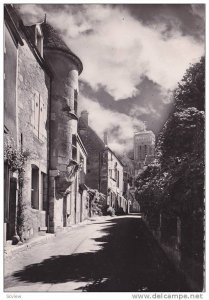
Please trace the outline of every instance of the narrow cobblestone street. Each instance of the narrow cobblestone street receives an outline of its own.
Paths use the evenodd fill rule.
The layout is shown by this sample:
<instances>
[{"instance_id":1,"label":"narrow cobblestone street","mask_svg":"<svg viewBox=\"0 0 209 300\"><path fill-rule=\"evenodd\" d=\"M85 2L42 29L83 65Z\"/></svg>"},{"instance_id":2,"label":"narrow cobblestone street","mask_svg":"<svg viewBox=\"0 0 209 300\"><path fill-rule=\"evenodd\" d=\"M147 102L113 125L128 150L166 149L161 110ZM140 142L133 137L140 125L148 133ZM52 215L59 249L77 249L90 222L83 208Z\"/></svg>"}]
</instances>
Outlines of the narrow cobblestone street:
<instances>
[{"instance_id":1,"label":"narrow cobblestone street","mask_svg":"<svg viewBox=\"0 0 209 300\"><path fill-rule=\"evenodd\" d=\"M145 225L139 216L124 216L122 217L108 218L108 217L95 220L88 224L74 228L69 232L58 236L43 245L35 246L17 258L6 263L5 266L5 291L19 292L24 291L91 291L100 292L141 291L146 292L157 291L189 291L183 279L174 269L154 240L148 231Z\"/></svg>"}]
</instances>

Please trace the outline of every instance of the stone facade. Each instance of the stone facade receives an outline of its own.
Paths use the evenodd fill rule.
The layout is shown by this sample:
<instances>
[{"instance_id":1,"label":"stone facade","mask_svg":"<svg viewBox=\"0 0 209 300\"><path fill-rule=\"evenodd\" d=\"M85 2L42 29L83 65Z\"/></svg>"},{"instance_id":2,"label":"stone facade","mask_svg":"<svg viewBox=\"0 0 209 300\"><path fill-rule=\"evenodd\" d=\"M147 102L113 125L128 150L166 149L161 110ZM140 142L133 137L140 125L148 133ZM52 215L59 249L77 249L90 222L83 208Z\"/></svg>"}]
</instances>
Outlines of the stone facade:
<instances>
[{"instance_id":1,"label":"stone facade","mask_svg":"<svg viewBox=\"0 0 209 300\"><path fill-rule=\"evenodd\" d=\"M124 187L124 182L123 178L124 166L111 149L107 145L107 132L104 133L104 143L95 132L88 124L88 111L82 111L79 121L79 133L83 142L88 153L87 164L87 176L86 183L89 188L96 189L102 193L106 196L107 205L112 207L118 212L120 211L124 213L128 212L128 201L124 197L123 193Z\"/></svg>"},{"instance_id":2,"label":"stone facade","mask_svg":"<svg viewBox=\"0 0 209 300\"><path fill-rule=\"evenodd\" d=\"M101 186L106 183L102 182L102 177L100 171L102 167L101 165L100 167L101 157L101 153L105 150L105 146L104 142L100 139L96 133L88 124L88 113L87 111L83 111L82 113L81 111L81 117L79 118L79 122L78 126L79 134L84 144L88 154L87 163L87 172L86 185L91 188L100 191L104 190L105 189ZM106 174L104 180L106 182ZM104 175L104 170L103 172L103 177Z\"/></svg>"},{"instance_id":3,"label":"stone facade","mask_svg":"<svg viewBox=\"0 0 209 300\"><path fill-rule=\"evenodd\" d=\"M5 140L9 137L13 137L14 144L17 148L17 106L16 95L17 73L17 67L18 45L22 45L23 43L22 39L18 31L13 28L11 31L12 21L6 6L4 12L5 17L4 28L4 128ZM7 160L4 163L4 227L5 239L8 239L15 235L16 206L17 200L17 172L13 173L9 168Z\"/></svg>"},{"instance_id":4,"label":"stone facade","mask_svg":"<svg viewBox=\"0 0 209 300\"><path fill-rule=\"evenodd\" d=\"M24 26L20 18L12 5L5 5L5 80L4 84L5 98L5 134L13 136L18 152L27 149L29 156L24 166L25 171L22 192L22 201L25 213L23 238L27 239L40 233L47 232L55 232L63 228L82 221L88 217L88 198L85 183L87 152L78 135L77 125L78 88L78 77L82 70L82 64L80 60L67 46L52 27L45 22L28 27ZM16 233L17 211L18 199L17 195L18 185L18 173L11 174L5 159L5 187L10 181L15 190L6 189L5 198L5 221L10 233L6 238L11 239ZM16 186L14 183L13 177L16 178Z\"/></svg>"},{"instance_id":5,"label":"stone facade","mask_svg":"<svg viewBox=\"0 0 209 300\"><path fill-rule=\"evenodd\" d=\"M121 211L121 213L126 213L127 211L128 206L127 201L123 196L124 183L123 176L123 165L116 155L115 154L110 148L106 147L105 151L103 153L103 161L102 163L106 165L106 170L104 170L104 175L107 176L107 204L115 209L116 213ZM101 177L103 174L103 172L101 172Z\"/></svg>"},{"instance_id":6,"label":"stone facade","mask_svg":"<svg viewBox=\"0 0 209 300\"><path fill-rule=\"evenodd\" d=\"M23 148L28 149L31 154L31 158L27 163L25 170L23 194L23 200L27 205L30 212L31 219L28 228L27 237L38 233L39 229L47 226L48 219L47 212L47 199L48 189L47 185L48 161L48 142L49 142L47 122L48 121L50 77L39 64L30 49L26 39L24 39L24 46L19 47L18 56L17 98L18 108L18 137L19 143Z\"/></svg>"}]
</instances>

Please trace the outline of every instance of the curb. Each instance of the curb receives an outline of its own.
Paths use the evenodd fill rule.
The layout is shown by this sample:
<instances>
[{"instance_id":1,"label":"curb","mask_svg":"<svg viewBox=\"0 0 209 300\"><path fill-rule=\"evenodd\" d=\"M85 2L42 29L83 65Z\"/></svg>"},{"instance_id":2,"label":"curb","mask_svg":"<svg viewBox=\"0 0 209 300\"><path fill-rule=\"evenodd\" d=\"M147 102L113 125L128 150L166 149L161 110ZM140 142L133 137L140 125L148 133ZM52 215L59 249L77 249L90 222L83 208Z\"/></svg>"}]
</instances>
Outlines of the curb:
<instances>
[{"instance_id":1,"label":"curb","mask_svg":"<svg viewBox=\"0 0 209 300\"><path fill-rule=\"evenodd\" d=\"M22 245L14 245L6 246L4 249L4 258L6 261L12 259L16 258L15 257L23 252L28 250L37 245L44 244L49 240L50 240L53 238L55 238L55 234L52 234L48 233L44 236L39 236L34 238Z\"/></svg>"},{"instance_id":2,"label":"curb","mask_svg":"<svg viewBox=\"0 0 209 300\"><path fill-rule=\"evenodd\" d=\"M19 255L37 245L39 245L46 244L48 240L52 240L54 238L59 237L63 235L67 235L69 233L74 229L87 225L92 224L96 221L104 221L108 219L107 217L93 217L91 218L83 221L83 222L72 225L68 227L65 227L55 233L46 233L46 235L42 236L38 236L33 238L24 244L20 245L8 245L4 246L4 259L5 261L12 260L18 256Z\"/></svg>"}]
</instances>

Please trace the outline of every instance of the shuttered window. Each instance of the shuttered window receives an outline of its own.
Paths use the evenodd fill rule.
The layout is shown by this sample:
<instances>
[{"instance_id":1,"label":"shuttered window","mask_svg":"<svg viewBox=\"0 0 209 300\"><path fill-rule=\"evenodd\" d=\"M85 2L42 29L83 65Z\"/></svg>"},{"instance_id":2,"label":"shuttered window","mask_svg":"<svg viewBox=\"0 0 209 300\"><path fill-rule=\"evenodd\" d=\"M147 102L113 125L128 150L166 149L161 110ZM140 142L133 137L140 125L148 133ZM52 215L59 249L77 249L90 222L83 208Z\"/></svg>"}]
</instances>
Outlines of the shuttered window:
<instances>
[{"instance_id":1,"label":"shuttered window","mask_svg":"<svg viewBox=\"0 0 209 300\"><path fill-rule=\"evenodd\" d=\"M43 100L43 99L39 92L35 92L34 95L32 102L32 110L31 123L33 127L33 131L34 133L39 139L43 141L46 139L47 135L46 125L47 115L47 109L46 105Z\"/></svg>"}]
</instances>

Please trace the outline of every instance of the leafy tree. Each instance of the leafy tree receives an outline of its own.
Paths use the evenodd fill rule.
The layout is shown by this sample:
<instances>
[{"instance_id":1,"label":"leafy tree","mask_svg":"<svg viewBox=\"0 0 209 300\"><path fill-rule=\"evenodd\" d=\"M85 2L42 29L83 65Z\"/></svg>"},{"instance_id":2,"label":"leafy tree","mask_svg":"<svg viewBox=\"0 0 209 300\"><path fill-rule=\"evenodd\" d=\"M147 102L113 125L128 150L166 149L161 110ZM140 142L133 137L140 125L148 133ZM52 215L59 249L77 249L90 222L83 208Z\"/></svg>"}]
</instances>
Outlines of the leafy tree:
<instances>
[{"instance_id":1,"label":"leafy tree","mask_svg":"<svg viewBox=\"0 0 209 300\"><path fill-rule=\"evenodd\" d=\"M179 216L183 220L184 240L188 238L193 239L192 248L188 251L195 257L197 252L199 258L203 256L203 231L204 209L204 139L205 117L204 109L205 99L205 59L201 58L200 62L193 65L188 69L178 87L174 92L174 103L175 109L172 113L159 134L156 149L156 161L147 167L145 171L136 178L136 198L140 203L142 209L147 215L151 215L155 212L162 211L171 217ZM193 232L199 232L198 236L193 237Z\"/></svg>"},{"instance_id":2,"label":"leafy tree","mask_svg":"<svg viewBox=\"0 0 209 300\"><path fill-rule=\"evenodd\" d=\"M194 64L188 69L183 77L183 79L179 82L178 87L174 92L174 103L177 110L186 108L190 107L194 107L201 111L202 110L204 110L205 104L205 57L202 57L199 63Z\"/></svg>"}]
</instances>

